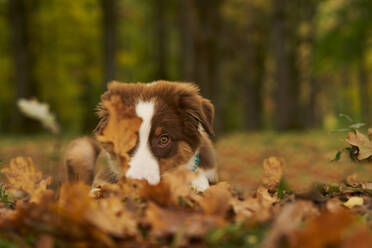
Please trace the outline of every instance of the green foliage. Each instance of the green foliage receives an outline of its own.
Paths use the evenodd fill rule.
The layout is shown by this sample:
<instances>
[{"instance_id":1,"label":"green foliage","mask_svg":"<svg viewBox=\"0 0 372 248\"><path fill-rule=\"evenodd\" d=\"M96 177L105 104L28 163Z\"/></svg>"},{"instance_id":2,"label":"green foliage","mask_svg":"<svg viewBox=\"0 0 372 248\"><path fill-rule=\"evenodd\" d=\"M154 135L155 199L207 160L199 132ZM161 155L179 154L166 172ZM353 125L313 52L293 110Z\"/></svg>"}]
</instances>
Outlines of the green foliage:
<instances>
[{"instance_id":1,"label":"green foliage","mask_svg":"<svg viewBox=\"0 0 372 248\"><path fill-rule=\"evenodd\" d=\"M208 247L231 248L245 247L248 248L256 248L260 247L261 243L263 240L267 231L267 227L264 225L256 225L248 226L245 224L232 224L225 227L216 229L207 234L206 239Z\"/></svg>"},{"instance_id":2,"label":"green foliage","mask_svg":"<svg viewBox=\"0 0 372 248\"><path fill-rule=\"evenodd\" d=\"M5 191L5 185L1 184L0 187L0 202L2 202L5 206L10 208L11 207L13 203L8 199L8 195Z\"/></svg>"},{"instance_id":3,"label":"green foliage","mask_svg":"<svg viewBox=\"0 0 372 248\"><path fill-rule=\"evenodd\" d=\"M243 129L252 118L263 120L262 127L273 128L275 112L276 83L273 79L274 57L270 48L272 44L272 13L273 7L270 0L224 0L220 13L220 20L215 19L209 20L207 15L201 20L192 19L199 13L189 13L179 1L166 1L167 7L163 11L167 35L167 76L166 80L198 80L206 75L197 75L209 70L205 58L198 68L194 68L199 47L211 36L218 41L218 54L212 54L218 65L214 78L218 81L216 111L216 117L223 119L222 127L227 131ZM49 103L65 131L91 130L95 123L94 108L106 85L103 81L102 8L100 1L90 0L73 1L53 0L26 1L31 10L28 24L30 36L29 44L33 60L32 74L35 79L36 95L41 101ZM359 114L360 110L358 82L358 69L365 59L366 72L370 75L372 50L370 45L372 25L372 1L366 0L340 1L330 0L288 1L288 27L295 37L287 46L298 51L297 62L309 70L304 73L301 68L296 68L305 80L300 79L299 85L305 86L300 92L301 104L305 108L310 94L309 86L313 79L323 83L317 98L318 119L337 112L346 112L354 116ZM156 39L156 15L153 1L140 1L118 0L117 50L116 59L118 81L133 82L141 81L146 82L157 80L156 70L158 65ZM7 1L0 1L0 102L0 131L5 132L13 123L16 98L15 70L12 51L11 36L7 10ZM247 84L251 80L262 86L262 90L255 95L260 95L260 117L248 116L247 105ZM184 76L182 66L185 62L183 42L184 34L201 36L195 41L190 36L189 75ZM363 123L355 123L340 132L360 128ZM190 30L183 30L184 15L189 15L188 26ZM218 26L218 32L211 31L208 26ZM303 59L304 55L311 54L310 62ZM313 19L308 17L312 9L316 12ZM201 57L209 56L202 51ZM206 9L214 4L205 4ZM253 84L250 89L255 90Z\"/></svg>"},{"instance_id":4,"label":"green foliage","mask_svg":"<svg viewBox=\"0 0 372 248\"><path fill-rule=\"evenodd\" d=\"M1 236L0 238L0 247L3 248L18 248L19 246L11 242L1 239Z\"/></svg>"},{"instance_id":5,"label":"green foliage","mask_svg":"<svg viewBox=\"0 0 372 248\"><path fill-rule=\"evenodd\" d=\"M332 131L335 132L351 132L349 131L355 132L355 130L359 129L365 126L367 124L354 121L349 115L348 115L340 113L339 116L340 118L344 119L349 123L347 127L346 128L342 128L334 130Z\"/></svg>"},{"instance_id":6,"label":"green foliage","mask_svg":"<svg viewBox=\"0 0 372 248\"><path fill-rule=\"evenodd\" d=\"M289 186L285 180L285 179L282 178L280 181L279 185L277 190L278 196L280 199L283 199L286 194L291 194L292 192L292 191Z\"/></svg>"},{"instance_id":7,"label":"green foliage","mask_svg":"<svg viewBox=\"0 0 372 248\"><path fill-rule=\"evenodd\" d=\"M367 124L363 123L355 122L349 115L343 114L342 113L338 116L346 120L349 124L346 128L344 128L333 130L333 132L354 132L355 134L356 130L357 130L365 126ZM357 161L358 148L354 146L349 146L351 147L347 147L337 152L332 162L336 162L340 160L343 152L347 152L349 156L349 158L353 161Z\"/></svg>"}]
</instances>

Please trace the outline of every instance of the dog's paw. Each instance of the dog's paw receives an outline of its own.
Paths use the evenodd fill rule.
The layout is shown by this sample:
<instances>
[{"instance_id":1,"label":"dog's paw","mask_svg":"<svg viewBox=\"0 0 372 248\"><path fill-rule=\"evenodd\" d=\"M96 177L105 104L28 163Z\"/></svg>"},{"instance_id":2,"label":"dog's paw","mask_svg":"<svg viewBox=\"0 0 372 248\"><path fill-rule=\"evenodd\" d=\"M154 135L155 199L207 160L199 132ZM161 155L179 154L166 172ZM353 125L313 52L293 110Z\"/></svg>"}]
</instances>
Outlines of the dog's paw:
<instances>
[{"instance_id":1,"label":"dog's paw","mask_svg":"<svg viewBox=\"0 0 372 248\"><path fill-rule=\"evenodd\" d=\"M149 170L148 168L146 169L141 169L131 167L127 172L125 176L132 179L145 180L150 184L155 185L159 183L160 181L160 176L158 171Z\"/></svg>"},{"instance_id":2,"label":"dog's paw","mask_svg":"<svg viewBox=\"0 0 372 248\"><path fill-rule=\"evenodd\" d=\"M203 192L209 187L209 183L207 178L203 175L200 175L192 181L192 188L198 192Z\"/></svg>"}]
</instances>

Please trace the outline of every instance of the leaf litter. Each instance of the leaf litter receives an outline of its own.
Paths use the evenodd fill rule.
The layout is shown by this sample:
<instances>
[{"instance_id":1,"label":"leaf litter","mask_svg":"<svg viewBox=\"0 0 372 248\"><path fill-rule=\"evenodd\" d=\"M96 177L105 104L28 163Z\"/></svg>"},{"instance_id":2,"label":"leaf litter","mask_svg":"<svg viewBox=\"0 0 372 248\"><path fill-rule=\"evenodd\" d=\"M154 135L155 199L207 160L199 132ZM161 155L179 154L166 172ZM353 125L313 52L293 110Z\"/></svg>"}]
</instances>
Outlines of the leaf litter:
<instances>
[{"instance_id":1,"label":"leaf litter","mask_svg":"<svg viewBox=\"0 0 372 248\"><path fill-rule=\"evenodd\" d=\"M209 241L203 237L220 228L224 228L232 224L250 228L255 225L271 225L262 242L262 247L279 247L284 242L290 247L323 247L334 244L345 247L355 235L360 235L367 241L371 241L369 221L361 221L362 216L370 218L371 197L360 192L356 194L340 188L338 192L328 190L330 198L321 204L311 199L301 199L293 193L285 194L281 200L274 186L278 187L280 179L274 175L283 175L284 160L273 157L264 162L265 174L262 180L262 185L252 194L245 195L236 191L228 182L221 182L210 187L203 194L193 191L187 182L194 177L193 172L180 170L166 173L160 184L154 186L142 181L123 178L116 184L108 184L103 186L99 196L95 198L89 196L90 187L82 182L64 183L56 192L46 188L51 179L42 175L34 166L31 159L19 157L11 161L10 166L1 171L7 176L6 192L12 196L13 207L3 204L0 208L0 223L1 237L15 242L32 234L35 238L34 246L46 238L49 244L58 244L62 247L76 246L91 247L120 247L124 245L147 246L171 245L185 247L192 245L207 246Z\"/></svg>"},{"instance_id":2,"label":"leaf litter","mask_svg":"<svg viewBox=\"0 0 372 248\"><path fill-rule=\"evenodd\" d=\"M371 244L372 212L372 196L370 182L365 182L352 175L346 179L344 184L330 185L316 185L308 192L297 193L289 189L284 177L285 162L282 158L270 157L263 161L264 175L261 179L261 185L250 193L239 192L229 182L220 182L210 187L203 193L192 190L191 183L197 174L188 170L178 169L166 172L158 185L150 185L144 181L121 177L118 183L101 185L99 193L92 197L89 193L91 187L81 182L65 182L56 191L48 188L54 178L44 176L35 166L30 158L17 157L10 162L9 167L2 170L8 182L1 187L0 210L0 242L21 247L192 247L367 247ZM126 154L120 151L128 151L132 148L135 129L141 123L128 113L122 111L122 103L114 96L103 104L110 114L105 127L97 136L100 141L109 143L120 158L124 170L128 167ZM358 148L358 159L370 158L370 139L355 131L347 140L351 145ZM118 138L117 130L125 130L125 142ZM120 116L116 112L126 113Z\"/></svg>"}]
</instances>

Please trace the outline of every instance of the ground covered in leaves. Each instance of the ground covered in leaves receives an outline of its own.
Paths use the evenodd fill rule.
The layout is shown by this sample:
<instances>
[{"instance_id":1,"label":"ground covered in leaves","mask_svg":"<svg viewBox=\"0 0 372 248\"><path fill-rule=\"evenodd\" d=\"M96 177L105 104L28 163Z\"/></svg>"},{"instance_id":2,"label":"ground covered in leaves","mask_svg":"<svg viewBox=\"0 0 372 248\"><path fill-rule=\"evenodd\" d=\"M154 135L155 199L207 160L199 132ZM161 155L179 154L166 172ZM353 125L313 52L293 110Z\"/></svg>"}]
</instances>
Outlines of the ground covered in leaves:
<instances>
[{"instance_id":1,"label":"ground covered in leaves","mask_svg":"<svg viewBox=\"0 0 372 248\"><path fill-rule=\"evenodd\" d=\"M49 138L30 139L0 139L0 151L2 174L0 178L2 185L0 189L0 247L216 247L369 247L372 242L372 202L371 165L367 159L370 145L366 139L356 133L349 136L349 143L345 142L346 135L333 135L322 132L313 132L308 134L293 133L279 136L273 133L237 134L219 140L216 146L219 157L221 182L211 187L202 194L194 192L189 185L196 174L186 171L176 171L166 174L158 186L149 186L145 182L122 179L119 184L105 186L100 193L94 197L89 196L89 186L79 183L59 183L63 178L58 166L59 151L63 146L63 141ZM331 162L337 152L346 147L354 147L356 161L363 150L361 161L354 162L344 153L339 162ZM27 156L11 159L20 155Z\"/></svg>"}]
</instances>

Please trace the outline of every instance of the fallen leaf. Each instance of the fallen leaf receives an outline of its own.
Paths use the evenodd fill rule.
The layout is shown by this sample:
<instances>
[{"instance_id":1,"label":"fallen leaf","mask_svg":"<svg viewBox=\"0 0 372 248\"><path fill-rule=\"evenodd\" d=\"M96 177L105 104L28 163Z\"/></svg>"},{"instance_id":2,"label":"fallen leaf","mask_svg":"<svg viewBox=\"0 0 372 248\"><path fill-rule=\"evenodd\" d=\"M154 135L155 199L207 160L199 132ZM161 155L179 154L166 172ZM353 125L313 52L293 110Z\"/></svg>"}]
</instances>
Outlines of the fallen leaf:
<instances>
[{"instance_id":1,"label":"fallen leaf","mask_svg":"<svg viewBox=\"0 0 372 248\"><path fill-rule=\"evenodd\" d=\"M346 182L347 184L352 187L357 187L361 186L361 183L359 181L356 173L353 174L348 176L347 175Z\"/></svg>"},{"instance_id":2,"label":"fallen leaf","mask_svg":"<svg viewBox=\"0 0 372 248\"><path fill-rule=\"evenodd\" d=\"M264 160L263 165L264 172L264 176L262 180L264 186L270 190L275 190L279 185L281 179L283 175L284 161L283 159L275 157L271 157L269 158Z\"/></svg>"},{"instance_id":3,"label":"fallen leaf","mask_svg":"<svg viewBox=\"0 0 372 248\"><path fill-rule=\"evenodd\" d=\"M111 198L98 200L96 205L92 208L88 209L84 215L86 221L94 225L101 230L106 233L118 237L122 237L133 236L137 234L137 222L135 214L126 209L121 199L117 197L113 197Z\"/></svg>"},{"instance_id":4,"label":"fallen leaf","mask_svg":"<svg viewBox=\"0 0 372 248\"><path fill-rule=\"evenodd\" d=\"M20 190L26 193L30 196L30 202L39 202L41 199L43 194L47 192L47 191L52 192L46 188L51 182L51 177L44 179L41 171L36 169L33 162L31 158L18 157L11 160L9 168L5 168L0 171L5 175L8 182L8 188L15 190Z\"/></svg>"},{"instance_id":5,"label":"fallen leaf","mask_svg":"<svg viewBox=\"0 0 372 248\"><path fill-rule=\"evenodd\" d=\"M316 216L320 213L313 203L306 201L297 201L297 202L286 205L281 211L276 218L270 231L262 246L264 248L270 248L281 247L279 241L284 237L290 238L288 237L297 229L298 229L303 220L310 217Z\"/></svg>"},{"instance_id":6,"label":"fallen leaf","mask_svg":"<svg viewBox=\"0 0 372 248\"><path fill-rule=\"evenodd\" d=\"M370 248L372 243L372 236L371 231L365 226L361 226L363 227L358 228L353 234L344 241L340 247L343 248L356 248L354 247L361 248Z\"/></svg>"},{"instance_id":7,"label":"fallen leaf","mask_svg":"<svg viewBox=\"0 0 372 248\"><path fill-rule=\"evenodd\" d=\"M49 106L48 104L39 102L37 99L25 100L27 99L19 99L17 103L18 104L18 108L27 116L31 118L35 119L41 122L43 126L55 134L59 134L60 128L56 120L56 118L54 114L50 112Z\"/></svg>"},{"instance_id":8,"label":"fallen leaf","mask_svg":"<svg viewBox=\"0 0 372 248\"><path fill-rule=\"evenodd\" d=\"M258 221L263 222L267 220L272 217L273 209L274 204L279 202L281 200L275 195L271 195L265 187L259 187L253 195L248 196L243 200L235 198L230 198L230 204L235 212L237 221L244 221L250 218L253 218Z\"/></svg>"},{"instance_id":9,"label":"fallen leaf","mask_svg":"<svg viewBox=\"0 0 372 248\"><path fill-rule=\"evenodd\" d=\"M147 207L145 217L145 221L151 225L151 233L155 236L159 237L160 236L173 235L177 233L182 233L185 238L194 236L199 237L203 235L213 228L227 224L223 217L214 215L205 215L200 212L196 212L186 211L182 209L162 208L153 203L150 202Z\"/></svg>"},{"instance_id":10,"label":"fallen leaf","mask_svg":"<svg viewBox=\"0 0 372 248\"><path fill-rule=\"evenodd\" d=\"M352 196L354 197L350 197L345 203L342 204L345 206L349 208L352 208L356 206L360 206L363 205L364 201L362 197Z\"/></svg>"},{"instance_id":11,"label":"fallen leaf","mask_svg":"<svg viewBox=\"0 0 372 248\"><path fill-rule=\"evenodd\" d=\"M108 119L106 124L100 132L96 133L96 137L98 141L109 146L112 146L111 152L120 157L121 162L123 170L129 169L128 168L129 157L128 152L135 147L137 141L138 131L143 120L135 114L135 110L133 106L129 107L124 105L120 96L118 95L112 95L109 99L103 100L102 105L108 112Z\"/></svg>"},{"instance_id":12,"label":"fallen leaf","mask_svg":"<svg viewBox=\"0 0 372 248\"><path fill-rule=\"evenodd\" d=\"M318 216L311 219L305 224L303 228L299 230L292 233L289 240L291 245L289 247L298 248L320 248L332 246L339 247L339 245L342 241L344 234L350 226L355 220L355 216L349 211L345 210L334 212L323 212Z\"/></svg>"},{"instance_id":13,"label":"fallen leaf","mask_svg":"<svg viewBox=\"0 0 372 248\"><path fill-rule=\"evenodd\" d=\"M354 132L349 132L349 137L347 138L346 139L347 142L352 145L358 147L359 152L358 150L357 159L360 160L361 160L369 158L372 154L372 144L369 138L365 135L361 133L357 130L356 129L354 134Z\"/></svg>"},{"instance_id":14,"label":"fallen leaf","mask_svg":"<svg viewBox=\"0 0 372 248\"><path fill-rule=\"evenodd\" d=\"M332 198L327 201L325 205L325 209L330 212L336 212L340 211L345 207L341 204L343 203L337 198Z\"/></svg>"},{"instance_id":15,"label":"fallen leaf","mask_svg":"<svg viewBox=\"0 0 372 248\"><path fill-rule=\"evenodd\" d=\"M229 201L232 197L231 192L231 187L228 183L224 182L221 182L217 184L210 187L203 193L203 197L200 202L200 204L206 214L215 215L219 215L224 216L229 208Z\"/></svg>"},{"instance_id":16,"label":"fallen leaf","mask_svg":"<svg viewBox=\"0 0 372 248\"><path fill-rule=\"evenodd\" d=\"M163 174L161 182L157 185L149 185L145 186L143 192L141 193L141 197L154 201L161 205L168 205L170 204L175 206L179 204L179 199L189 199L193 201L198 201L201 197L191 188L192 180L196 178L198 174L189 170L185 168L177 168L177 169L169 171Z\"/></svg>"}]
</instances>

